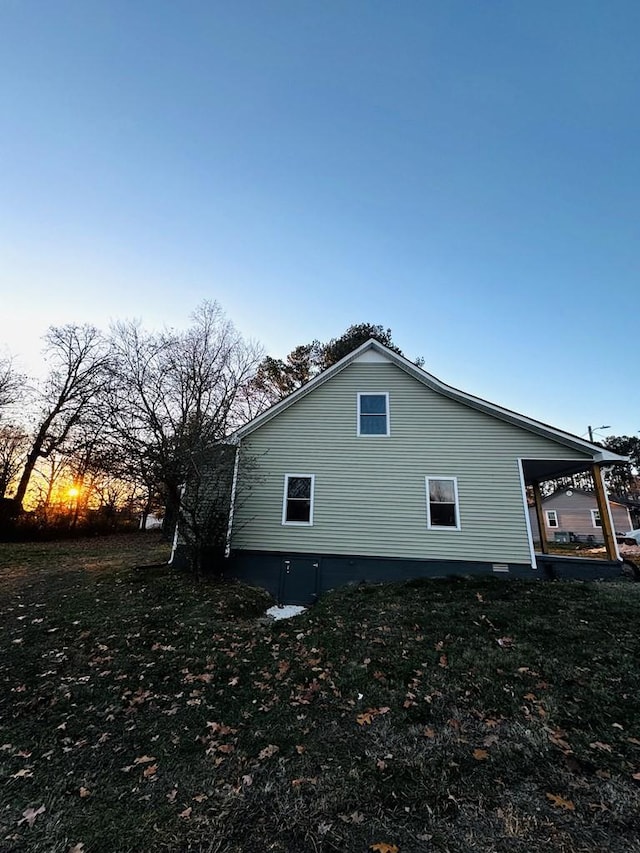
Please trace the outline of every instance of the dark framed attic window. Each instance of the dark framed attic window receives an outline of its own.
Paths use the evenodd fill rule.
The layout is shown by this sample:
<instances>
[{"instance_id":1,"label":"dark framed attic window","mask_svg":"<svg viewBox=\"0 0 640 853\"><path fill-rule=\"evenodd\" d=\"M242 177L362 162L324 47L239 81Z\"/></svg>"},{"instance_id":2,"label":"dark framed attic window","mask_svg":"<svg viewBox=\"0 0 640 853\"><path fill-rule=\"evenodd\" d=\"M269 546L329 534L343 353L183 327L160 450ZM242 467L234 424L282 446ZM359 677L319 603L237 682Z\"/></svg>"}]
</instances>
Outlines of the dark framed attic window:
<instances>
[{"instance_id":1,"label":"dark framed attic window","mask_svg":"<svg viewBox=\"0 0 640 853\"><path fill-rule=\"evenodd\" d=\"M313 522L313 507L315 474L285 474L282 520L282 525L294 525L311 526Z\"/></svg>"}]
</instances>

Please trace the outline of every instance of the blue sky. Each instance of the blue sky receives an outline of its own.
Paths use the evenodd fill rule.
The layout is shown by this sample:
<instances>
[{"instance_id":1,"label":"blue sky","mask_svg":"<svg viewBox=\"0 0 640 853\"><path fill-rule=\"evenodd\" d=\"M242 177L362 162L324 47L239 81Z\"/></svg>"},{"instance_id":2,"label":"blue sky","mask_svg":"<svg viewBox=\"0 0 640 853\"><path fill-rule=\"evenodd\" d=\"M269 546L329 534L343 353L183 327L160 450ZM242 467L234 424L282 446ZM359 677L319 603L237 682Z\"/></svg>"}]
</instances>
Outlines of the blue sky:
<instances>
[{"instance_id":1,"label":"blue sky","mask_svg":"<svg viewBox=\"0 0 640 853\"><path fill-rule=\"evenodd\" d=\"M298 343L337 336L351 323L370 322L392 327L395 341L409 357L424 356L425 368L449 384L579 434L605 423L613 435L640 431L637 361L640 168L640 4L635 0L500 1L272 0L268 2L0 0L0 343L30 368L48 324L87 320L105 328L115 318L140 317L148 326L183 325L201 299L217 299L244 334L260 340L271 355L283 355Z\"/></svg>"}]
</instances>

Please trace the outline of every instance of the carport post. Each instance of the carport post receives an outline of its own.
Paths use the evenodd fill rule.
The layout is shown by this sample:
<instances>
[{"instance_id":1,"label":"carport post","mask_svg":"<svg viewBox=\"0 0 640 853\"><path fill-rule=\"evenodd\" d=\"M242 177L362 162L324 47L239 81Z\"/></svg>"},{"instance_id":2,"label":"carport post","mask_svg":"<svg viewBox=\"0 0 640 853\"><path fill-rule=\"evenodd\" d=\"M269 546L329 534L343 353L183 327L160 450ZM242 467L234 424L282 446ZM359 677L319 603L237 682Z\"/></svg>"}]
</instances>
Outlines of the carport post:
<instances>
[{"instance_id":1,"label":"carport post","mask_svg":"<svg viewBox=\"0 0 640 853\"><path fill-rule=\"evenodd\" d=\"M542 504L542 499L539 481L534 481L532 485L535 504L535 509L538 523L541 554L549 554L544 515Z\"/></svg>"},{"instance_id":2,"label":"carport post","mask_svg":"<svg viewBox=\"0 0 640 853\"><path fill-rule=\"evenodd\" d=\"M600 465L593 465L592 472L596 496L602 528L607 556L611 560L621 560L614 531L610 509L610 505L607 497L602 476L602 471Z\"/></svg>"}]
</instances>

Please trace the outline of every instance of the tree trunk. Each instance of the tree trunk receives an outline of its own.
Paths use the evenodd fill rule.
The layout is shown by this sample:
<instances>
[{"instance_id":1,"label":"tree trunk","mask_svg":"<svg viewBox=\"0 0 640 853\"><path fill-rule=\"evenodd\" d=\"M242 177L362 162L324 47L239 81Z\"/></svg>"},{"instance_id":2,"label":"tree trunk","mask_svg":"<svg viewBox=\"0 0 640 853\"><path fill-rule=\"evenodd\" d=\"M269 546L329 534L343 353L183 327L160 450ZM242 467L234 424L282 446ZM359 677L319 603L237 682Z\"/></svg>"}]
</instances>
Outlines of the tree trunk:
<instances>
[{"instance_id":1,"label":"tree trunk","mask_svg":"<svg viewBox=\"0 0 640 853\"><path fill-rule=\"evenodd\" d=\"M39 430L33 443L32 448L27 457L26 463L15 494L14 500L22 511L24 498L34 469L37 461L41 454L48 431L54 418L58 412L57 406L50 415L44 421Z\"/></svg>"}]
</instances>

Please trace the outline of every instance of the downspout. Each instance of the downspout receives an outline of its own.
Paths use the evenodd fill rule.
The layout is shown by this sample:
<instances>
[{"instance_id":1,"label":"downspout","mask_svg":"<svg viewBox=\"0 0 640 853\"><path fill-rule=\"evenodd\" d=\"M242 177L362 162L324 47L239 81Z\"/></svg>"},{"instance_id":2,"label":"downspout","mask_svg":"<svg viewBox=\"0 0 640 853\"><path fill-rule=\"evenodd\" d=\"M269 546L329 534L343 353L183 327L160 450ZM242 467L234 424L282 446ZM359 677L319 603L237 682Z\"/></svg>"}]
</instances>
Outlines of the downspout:
<instances>
[{"instance_id":1,"label":"downspout","mask_svg":"<svg viewBox=\"0 0 640 853\"><path fill-rule=\"evenodd\" d=\"M174 532L171 552L170 557L168 561L168 565L172 565L176 552L178 544L179 532L179 522L180 512L178 512L178 518L176 521ZM179 505L181 505L186 489L186 483L180 487L180 494Z\"/></svg>"},{"instance_id":2,"label":"downspout","mask_svg":"<svg viewBox=\"0 0 640 853\"><path fill-rule=\"evenodd\" d=\"M230 500L229 515L224 555L226 559L230 556L231 548L231 540L236 497L239 464L240 444L239 442L236 448Z\"/></svg>"}]
</instances>

